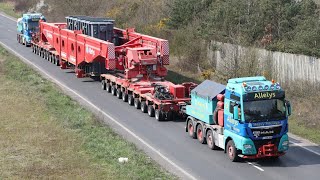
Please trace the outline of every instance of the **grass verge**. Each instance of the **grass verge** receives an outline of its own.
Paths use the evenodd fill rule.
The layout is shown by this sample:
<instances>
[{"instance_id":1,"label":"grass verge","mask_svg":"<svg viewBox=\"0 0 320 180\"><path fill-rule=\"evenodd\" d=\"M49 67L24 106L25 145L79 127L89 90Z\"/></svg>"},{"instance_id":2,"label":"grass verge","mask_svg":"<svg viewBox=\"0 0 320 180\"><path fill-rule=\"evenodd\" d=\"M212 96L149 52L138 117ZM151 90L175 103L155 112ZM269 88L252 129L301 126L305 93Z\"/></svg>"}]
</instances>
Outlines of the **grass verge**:
<instances>
[{"instance_id":1,"label":"grass verge","mask_svg":"<svg viewBox=\"0 0 320 180\"><path fill-rule=\"evenodd\" d=\"M155 162L134 146L115 133L108 127L99 123L93 115L67 96L60 92L54 85L43 78L29 67L0 47L0 151L0 178L27 179L50 178L77 179L177 179L163 169ZM122 164L118 162L118 157L129 157L128 163Z\"/></svg>"},{"instance_id":2,"label":"grass verge","mask_svg":"<svg viewBox=\"0 0 320 180\"><path fill-rule=\"evenodd\" d=\"M0 11L1 11L10 16L17 18L21 17L22 14L14 11L14 2L6 1L2 2L0 2Z\"/></svg>"}]
</instances>

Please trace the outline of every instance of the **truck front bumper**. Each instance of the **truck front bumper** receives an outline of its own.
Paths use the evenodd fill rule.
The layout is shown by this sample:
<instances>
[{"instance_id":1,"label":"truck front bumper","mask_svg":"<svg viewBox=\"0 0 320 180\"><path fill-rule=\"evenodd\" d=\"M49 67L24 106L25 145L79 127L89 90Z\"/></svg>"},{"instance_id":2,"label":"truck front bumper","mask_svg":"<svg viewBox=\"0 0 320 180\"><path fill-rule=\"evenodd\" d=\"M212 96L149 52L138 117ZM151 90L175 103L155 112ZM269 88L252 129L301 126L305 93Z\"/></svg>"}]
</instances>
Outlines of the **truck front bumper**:
<instances>
[{"instance_id":1,"label":"truck front bumper","mask_svg":"<svg viewBox=\"0 0 320 180\"><path fill-rule=\"evenodd\" d=\"M277 157L281 156L285 154L285 152L282 152L278 151L277 145L273 144L267 144L262 146L258 149L257 154L253 155L243 155L241 156L242 158L251 159L263 158L270 157Z\"/></svg>"}]
</instances>

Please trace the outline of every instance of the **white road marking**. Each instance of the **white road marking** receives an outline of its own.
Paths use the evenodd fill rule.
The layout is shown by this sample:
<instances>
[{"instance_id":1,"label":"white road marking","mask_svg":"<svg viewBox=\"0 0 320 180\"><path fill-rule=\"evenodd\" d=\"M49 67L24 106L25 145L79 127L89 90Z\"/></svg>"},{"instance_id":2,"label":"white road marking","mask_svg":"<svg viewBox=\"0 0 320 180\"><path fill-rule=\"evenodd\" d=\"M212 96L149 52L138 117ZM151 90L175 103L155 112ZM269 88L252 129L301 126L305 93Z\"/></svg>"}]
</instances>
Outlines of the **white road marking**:
<instances>
[{"instance_id":1,"label":"white road marking","mask_svg":"<svg viewBox=\"0 0 320 180\"><path fill-rule=\"evenodd\" d=\"M157 154L166 161L173 166L178 170L191 179L192 179L196 180L196 178L182 168L176 164L174 162L164 155L159 151L141 138L125 126L113 118L113 117L102 110L87 99L79 94L75 91L59 81L47 73L42 69L38 66L27 59L2 42L0 42L0 44L24 61L33 66L39 71L41 72L58 85L63 88L73 93L80 98L89 104L99 112L101 113L126 131L131 135L134 137L151 150Z\"/></svg>"},{"instance_id":2,"label":"white road marking","mask_svg":"<svg viewBox=\"0 0 320 180\"><path fill-rule=\"evenodd\" d=\"M248 164L253 166L255 168L263 172L265 170L260 167L250 162L247 162Z\"/></svg>"},{"instance_id":3,"label":"white road marking","mask_svg":"<svg viewBox=\"0 0 320 180\"><path fill-rule=\"evenodd\" d=\"M320 156L320 153L306 147L298 143L297 143L290 141L290 143L294 144L290 146L297 146L306 150L319 156Z\"/></svg>"}]
</instances>

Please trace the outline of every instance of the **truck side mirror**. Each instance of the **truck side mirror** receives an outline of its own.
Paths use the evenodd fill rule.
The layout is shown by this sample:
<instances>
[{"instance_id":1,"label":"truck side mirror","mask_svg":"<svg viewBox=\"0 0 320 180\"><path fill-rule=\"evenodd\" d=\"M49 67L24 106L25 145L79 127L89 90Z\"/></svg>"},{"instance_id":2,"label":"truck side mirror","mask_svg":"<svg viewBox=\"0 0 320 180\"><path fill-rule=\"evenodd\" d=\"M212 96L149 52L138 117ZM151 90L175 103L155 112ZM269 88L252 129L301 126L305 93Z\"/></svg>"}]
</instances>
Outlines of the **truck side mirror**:
<instances>
[{"instance_id":1,"label":"truck side mirror","mask_svg":"<svg viewBox=\"0 0 320 180\"><path fill-rule=\"evenodd\" d=\"M291 105L289 101L285 101L286 110L287 112L287 116L290 116L291 114L291 110L292 112L291 107Z\"/></svg>"},{"instance_id":2,"label":"truck side mirror","mask_svg":"<svg viewBox=\"0 0 320 180\"><path fill-rule=\"evenodd\" d=\"M238 120L239 118L239 109L238 111L239 106L238 105L234 105L236 106L233 106L233 119Z\"/></svg>"}]
</instances>

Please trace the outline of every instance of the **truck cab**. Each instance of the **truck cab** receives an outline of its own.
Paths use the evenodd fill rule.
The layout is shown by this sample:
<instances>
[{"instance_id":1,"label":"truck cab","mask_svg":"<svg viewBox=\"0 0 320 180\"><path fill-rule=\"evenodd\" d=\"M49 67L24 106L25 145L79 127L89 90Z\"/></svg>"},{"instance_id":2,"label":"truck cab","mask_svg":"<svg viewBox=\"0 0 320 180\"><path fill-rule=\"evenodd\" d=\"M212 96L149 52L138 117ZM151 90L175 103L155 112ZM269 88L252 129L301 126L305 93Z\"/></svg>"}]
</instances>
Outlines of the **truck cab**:
<instances>
[{"instance_id":1,"label":"truck cab","mask_svg":"<svg viewBox=\"0 0 320 180\"><path fill-rule=\"evenodd\" d=\"M280 87L279 83L267 80L261 76L255 77L235 78L229 80L226 86L210 81L205 81L191 91L191 105L186 106L186 113L188 116L186 130L192 138L196 138L202 143L207 143L211 149L221 148L225 150L231 160L236 161L242 158L247 158L251 159L271 157L276 158L284 155L288 148L289 143L287 134L288 130L288 117L291 113L291 107L289 102L285 98L285 91Z\"/></svg>"},{"instance_id":2,"label":"truck cab","mask_svg":"<svg viewBox=\"0 0 320 180\"><path fill-rule=\"evenodd\" d=\"M30 46L31 45L32 35L38 32L39 32L39 21L41 20L45 21L45 17L40 13L26 13L28 14L23 14L23 16L17 20L17 41L22 44L26 46Z\"/></svg>"},{"instance_id":3,"label":"truck cab","mask_svg":"<svg viewBox=\"0 0 320 180\"><path fill-rule=\"evenodd\" d=\"M227 152L230 153L232 147L227 147L228 141L232 140L237 151L238 152L233 152L236 156L240 151L242 158L253 158L274 157L278 157L284 154L288 149L289 142L287 133L288 131L288 117L291 113L290 103L285 100L285 91L281 88L279 84L272 81L268 81L263 77L250 77L248 78L242 78L230 79L228 82L225 93L224 106L224 139Z\"/></svg>"}]
</instances>

